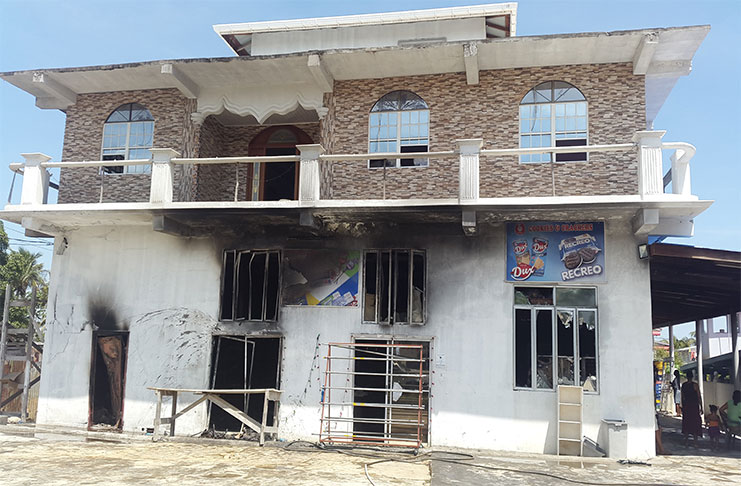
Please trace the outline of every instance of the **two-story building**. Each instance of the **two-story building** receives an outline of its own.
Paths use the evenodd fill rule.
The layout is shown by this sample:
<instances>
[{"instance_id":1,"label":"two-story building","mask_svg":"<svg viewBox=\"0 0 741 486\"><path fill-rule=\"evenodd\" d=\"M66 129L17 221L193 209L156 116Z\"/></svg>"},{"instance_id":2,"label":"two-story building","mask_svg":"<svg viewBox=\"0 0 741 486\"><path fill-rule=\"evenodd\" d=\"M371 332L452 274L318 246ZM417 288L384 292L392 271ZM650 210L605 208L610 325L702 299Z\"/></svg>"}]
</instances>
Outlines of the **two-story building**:
<instances>
[{"instance_id":1,"label":"two-story building","mask_svg":"<svg viewBox=\"0 0 741 486\"><path fill-rule=\"evenodd\" d=\"M638 256L649 235L691 236L694 218L712 204L691 194L688 162L696 150L689 143L667 142L652 123L678 78L690 73L692 57L710 28L705 26L516 37L516 3L473 7L214 26L237 56L2 73L0 78L36 96L36 106L67 113L62 161L31 152L11 169L24 173L21 202L6 206L0 217L55 239L38 423L91 428L103 423L133 433L152 427L156 403L151 387L203 389L275 388L282 390L279 406L269 405L281 438L359 442L422 442L429 445L553 453L580 446L582 435L604 443L607 418L627 421L629 457L654 455L652 343L648 261ZM240 424L218 408L202 404L178 419L177 433L193 434L208 428L236 430ZM559 385L582 387L579 406L571 417L559 403ZM228 400L259 421L264 401L237 395ZM57 204L47 204L48 169L61 168ZM662 150L674 150L669 172L662 169ZM181 409L198 396L181 394ZM577 431L569 441L560 431L571 426Z\"/></svg>"}]
</instances>

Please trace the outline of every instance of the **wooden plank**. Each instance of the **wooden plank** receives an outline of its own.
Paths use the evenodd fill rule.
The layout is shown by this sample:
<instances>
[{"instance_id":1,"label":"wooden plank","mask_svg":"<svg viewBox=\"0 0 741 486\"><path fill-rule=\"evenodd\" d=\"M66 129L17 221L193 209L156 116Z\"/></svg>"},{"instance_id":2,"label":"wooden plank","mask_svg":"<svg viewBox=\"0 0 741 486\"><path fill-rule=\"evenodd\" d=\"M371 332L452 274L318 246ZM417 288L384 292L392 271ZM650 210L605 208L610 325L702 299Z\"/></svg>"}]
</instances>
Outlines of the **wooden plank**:
<instances>
[{"instance_id":1,"label":"wooden plank","mask_svg":"<svg viewBox=\"0 0 741 486\"><path fill-rule=\"evenodd\" d=\"M11 288L9 283L6 285L4 307L2 321L0 332L0 367L4 366L4 362L6 358L7 344L7 335L9 316L9 309ZM0 398L2 395L2 389L3 385L0 381Z\"/></svg>"},{"instance_id":2,"label":"wooden plank","mask_svg":"<svg viewBox=\"0 0 741 486\"><path fill-rule=\"evenodd\" d=\"M35 321L34 312L36 301L36 288L34 287L31 295L29 311L29 321L26 348L26 361L24 371L24 379L21 412L21 418L22 422L27 422L28 416L28 402L30 385L31 377L30 379L32 355L33 348L31 343L33 342L35 331Z\"/></svg>"},{"instance_id":3,"label":"wooden plank","mask_svg":"<svg viewBox=\"0 0 741 486\"><path fill-rule=\"evenodd\" d=\"M208 399L223 409L223 410L239 420L257 433L260 433L261 424L256 421L240 410L235 407L231 404L217 395L211 394L207 394Z\"/></svg>"},{"instance_id":4,"label":"wooden plank","mask_svg":"<svg viewBox=\"0 0 741 486\"><path fill-rule=\"evenodd\" d=\"M207 400L209 398L206 396L201 396L195 401L179 412L174 415L173 418L178 418L184 414L191 410L197 406L201 403Z\"/></svg>"}]
</instances>

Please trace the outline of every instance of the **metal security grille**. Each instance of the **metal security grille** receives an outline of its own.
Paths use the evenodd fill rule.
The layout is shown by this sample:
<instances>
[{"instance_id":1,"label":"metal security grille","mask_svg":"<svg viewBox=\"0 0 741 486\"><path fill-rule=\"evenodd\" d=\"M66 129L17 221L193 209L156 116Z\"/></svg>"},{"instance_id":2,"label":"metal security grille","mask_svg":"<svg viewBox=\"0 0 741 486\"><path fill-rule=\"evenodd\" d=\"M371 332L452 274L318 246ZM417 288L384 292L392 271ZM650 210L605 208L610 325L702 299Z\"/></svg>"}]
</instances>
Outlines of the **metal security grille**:
<instances>
[{"instance_id":1,"label":"metal security grille","mask_svg":"<svg viewBox=\"0 0 741 486\"><path fill-rule=\"evenodd\" d=\"M429 343L393 342L376 340L351 343L329 343L326 359L326 369L324 386L322 390L322 407L320 437L320 443L377 445L418 448L427 440L429 409Z\"/></svg>"}]
</instances>

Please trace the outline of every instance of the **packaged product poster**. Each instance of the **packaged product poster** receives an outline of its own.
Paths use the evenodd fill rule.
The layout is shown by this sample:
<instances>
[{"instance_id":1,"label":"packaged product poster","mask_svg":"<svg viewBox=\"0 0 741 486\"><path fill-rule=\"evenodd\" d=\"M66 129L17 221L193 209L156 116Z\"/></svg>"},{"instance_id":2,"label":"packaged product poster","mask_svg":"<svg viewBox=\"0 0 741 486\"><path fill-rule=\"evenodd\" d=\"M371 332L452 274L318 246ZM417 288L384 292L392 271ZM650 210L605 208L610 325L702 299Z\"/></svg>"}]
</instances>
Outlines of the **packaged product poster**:
<instances>
[{"instance_id":1,"label":"packaged product poster","mask_svg":"<svg viewBox=\"0 0 741 486\"><path fill-rule=\"evenodd\" d=\"M604 222L520 222L507 224L507 262L506 281L561 282L604 282L606 278L605 265Z\"/></svg>"}]
</instances>

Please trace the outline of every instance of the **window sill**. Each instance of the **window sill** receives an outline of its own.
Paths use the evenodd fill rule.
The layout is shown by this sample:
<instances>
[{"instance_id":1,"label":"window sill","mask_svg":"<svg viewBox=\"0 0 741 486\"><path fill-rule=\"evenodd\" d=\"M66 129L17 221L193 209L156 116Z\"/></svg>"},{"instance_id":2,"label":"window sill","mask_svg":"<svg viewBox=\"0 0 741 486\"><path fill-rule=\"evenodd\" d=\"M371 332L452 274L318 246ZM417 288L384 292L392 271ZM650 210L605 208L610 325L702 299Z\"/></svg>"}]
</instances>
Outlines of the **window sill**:
<instances>
[{"instance_id":1,"label":"window sill","mask_svg":"<svg viewBox=\"0 0 741 486\"><path fill-rule=\"evenodd\" d=\"M529 388L515 387L512 391L519 392L539 392L556 393L558 389L537 389ZM584 395L594 396L598 396L600 395L599 391L591 391L583 390Z\"/></svg>"}]
</instances>

